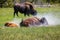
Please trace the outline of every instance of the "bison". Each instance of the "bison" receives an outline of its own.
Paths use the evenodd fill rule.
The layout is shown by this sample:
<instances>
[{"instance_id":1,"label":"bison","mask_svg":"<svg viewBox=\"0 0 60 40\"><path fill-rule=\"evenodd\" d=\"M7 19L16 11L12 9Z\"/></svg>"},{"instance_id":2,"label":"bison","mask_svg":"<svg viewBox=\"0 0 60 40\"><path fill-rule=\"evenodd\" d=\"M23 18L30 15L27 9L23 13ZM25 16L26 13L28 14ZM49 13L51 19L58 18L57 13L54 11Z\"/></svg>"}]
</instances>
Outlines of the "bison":
<instances>
[{"instance_id":1,"label":"bison","mask_svg":"<svg viewBox=\"0 0 60 40\"><path fill-rule=\"evenodd\" d=\"M18 25L12 22L6 22L4 26L9 27L18 27Z\"/></svg>"},{"instance_id":2,"label":"bison","mask_svg":"<svg viewBox=\"0 0 60 40\"><path fill-rule=\"evenodd\" d=\"M44 17L40 19L36 17L30 17L32 18L28 18L26 19L21 21L20 26L26 26L27 27L31 25L33 26L38 25L45 25L43 24L48 25L48 23L46 19Z\"/></svg>"},{"instance_id":3,"label":"bison","mask_svg":"<svg viewBox=\"0 0 60 40\"><path fill-rule=\"evenodd\" d=\"M15 18L15 13L18 17L18 12L22 13L22 15L23 13L25 17L27 15L28 17L31 13L31 15L36 15L37 13L37 12L34 8L32 4L33 3L27 2L25 2L21 4L17 3L14 5L14 16Z\"/></svg>"}]
</instances>

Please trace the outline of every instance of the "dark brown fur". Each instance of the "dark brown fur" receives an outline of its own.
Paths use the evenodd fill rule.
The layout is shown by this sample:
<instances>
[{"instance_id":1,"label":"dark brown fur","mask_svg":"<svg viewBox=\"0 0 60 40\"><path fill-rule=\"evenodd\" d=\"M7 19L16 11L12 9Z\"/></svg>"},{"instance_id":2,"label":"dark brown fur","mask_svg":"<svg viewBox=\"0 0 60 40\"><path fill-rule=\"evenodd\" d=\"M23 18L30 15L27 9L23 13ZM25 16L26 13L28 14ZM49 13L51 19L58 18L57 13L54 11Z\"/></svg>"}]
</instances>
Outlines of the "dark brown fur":
<instances>
[{"instance_id":1,"label":"dark brown fur","mask_svg":"<svg viewBox=\"0 0 60 40\"><path fill-rule=\"evenodd\" d=\"M42 25L40 24L45 25L43 24L47 25L48 23L46 19L44 17L40 19L36 17L30 17L32 18L28 18L26 19L21 21L20 26L24 26L28 27L29 25L33 25L31 26L36 25Z\"/></svg>"},{"instance_id":2,"label":"dark brown fur","mask_svg":"<svg viewBox=\"0 0 60 40\"><path fill-rule=\"evenodd\" d=\"M25 17L27 15L28 17L31 13L31 15L36 15L37 13L37 12L34 8L32 4L33 3L27 2L26 2L22 4L16 3L14 6L14 15L15 17L15 13L18 17L18 12L22 13L22 15L23 13Z\"/></svg>"},{"instance_id":3,"label":"dark brown fur","mask_svg":"<svg viewBox=\"0 0 60 40\"><path fill-rule=\"evenodd\" d=\"M21 21L23 22L20 23L21 26L29 26L29 24L32 24L37 23L38 24L39 23L39 19L36 17L31 17L33 18L29 18Z\"/></svg>"}]
</instances>

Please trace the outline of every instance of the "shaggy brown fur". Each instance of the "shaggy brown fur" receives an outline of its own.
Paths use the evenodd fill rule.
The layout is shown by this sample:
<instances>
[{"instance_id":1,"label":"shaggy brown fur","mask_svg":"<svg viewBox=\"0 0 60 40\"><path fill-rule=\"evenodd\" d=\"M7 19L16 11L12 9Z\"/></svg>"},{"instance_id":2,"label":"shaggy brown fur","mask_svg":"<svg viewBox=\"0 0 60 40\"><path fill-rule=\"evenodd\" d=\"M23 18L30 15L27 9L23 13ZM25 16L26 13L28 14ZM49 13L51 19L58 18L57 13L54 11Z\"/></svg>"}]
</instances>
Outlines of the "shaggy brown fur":
<instances>
[{"instance_id":1,"label":"shaggy brown fur","mask_svg":"<svg viewBox=\"0 0 60 40\"><path fill-rule=\"evenodd\" d=\"M38 24L39 23L39 19L36 17L31 17L33 18L29 18L21 21L23 22L19 23L24 26L29 26L29 24L32 24L37 23Z\"/></svg>"},{"instance_id":2,"label":"shaggy brown fur","mask_svg":"<svg viewBox=\"0 0 60 40\"><path fill-rule=\"evenodd\" d=\"M28 17L31 13L31 15L36 15L37 13L37 12L34 8L32 4L33 3L28 2L24 2L23 4L16 3L14 6L14 15L15 17L15 13L18 17L18 12L22 13L22 15L23 13L25 17L27 15Z\"/></svg>"},{"instance_id":3,"label":"shaggy brown fur","mask_svg":"<svg viewBox=\"0 0 60 40\"><path fill-rule=\"evenodd\" d=\"M24 26L29 27L31 24L32 26L39 25L48 25L48 23L46 19L44 17L40 19L41 18L34 17L30 17L32 18L28 18L26 19L21 21L20 26Z\"/></svg>"}]
</instances>

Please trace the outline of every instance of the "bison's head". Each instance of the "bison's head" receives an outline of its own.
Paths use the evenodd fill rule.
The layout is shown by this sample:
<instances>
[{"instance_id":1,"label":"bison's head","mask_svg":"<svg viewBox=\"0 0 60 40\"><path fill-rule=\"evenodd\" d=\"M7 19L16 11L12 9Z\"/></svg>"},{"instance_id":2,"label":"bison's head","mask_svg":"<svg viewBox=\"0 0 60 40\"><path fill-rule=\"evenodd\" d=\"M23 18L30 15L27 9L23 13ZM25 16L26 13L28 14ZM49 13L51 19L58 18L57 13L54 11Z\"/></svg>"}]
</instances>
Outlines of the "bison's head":
<instances>
[{"instance_id":1,"label":"bison's head","mask_svg":"<svg viewBox=\"0 0 60 40\"><path fill-rule=\"evenodd\" d=\"M48 25L48 23L45 17L43 17L42 19L41 17L40 23L46 25Z\"/></svg>"},{"instance_id":2,"label":"bison's head","mask_svg":"<svg viewBox=\"0 0 60 40\"><path fill-rule=\"evenodd\" d=\"M37 11L32 9L30 12L32 13L30 14L34 16L37 15Z\"/></svg>"}]
</instances>

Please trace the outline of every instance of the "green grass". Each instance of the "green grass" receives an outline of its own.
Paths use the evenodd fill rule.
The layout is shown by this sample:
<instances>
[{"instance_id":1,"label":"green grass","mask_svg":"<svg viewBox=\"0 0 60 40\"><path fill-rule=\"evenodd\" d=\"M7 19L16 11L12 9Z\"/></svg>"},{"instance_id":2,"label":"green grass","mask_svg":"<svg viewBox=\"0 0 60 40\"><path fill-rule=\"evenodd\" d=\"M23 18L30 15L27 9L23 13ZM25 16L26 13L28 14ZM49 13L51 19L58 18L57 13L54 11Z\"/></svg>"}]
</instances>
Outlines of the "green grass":
<instances>
[{"instance_id":1,"label":"green grass","mask_svg":"<svg viewBox=\"0 0 60 40\"><path fill-rule=\"evenodd\" d=\"M0 40L60 40L60 26L57 27L57 26L53 27L40 27L39 28L37 27L28 28L30 27L27 28L25 27L19 28L0 28Z\"/></svg>"},{"instance_id":2,"label":"green grass","mask_svg":"<svg viewBox=\"0 0 60 40\"><path fill-rule=\"evenodd\" d=\"M13 19L13 8L0 8L0 40L60 40L60 25L55 26L51 26L45 27L46 26L40 27L31 27L31 28L29 27L25 28L27 27L14 28L12 28L8 27L10 28L3 27L5 23L5 22L10 21ZM52 14L58 15L56 16L60 17L59 12L60 14L60 8L59 7L55 8L57 7L53 8L36 8L36 10L41 14L46 13L55 12ZM24 15L19 13L19 17L15 17L18 18L27 18L25 17L24 16Z\"/></svg>"}]
</instances>

